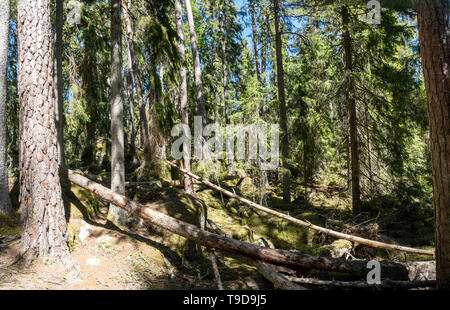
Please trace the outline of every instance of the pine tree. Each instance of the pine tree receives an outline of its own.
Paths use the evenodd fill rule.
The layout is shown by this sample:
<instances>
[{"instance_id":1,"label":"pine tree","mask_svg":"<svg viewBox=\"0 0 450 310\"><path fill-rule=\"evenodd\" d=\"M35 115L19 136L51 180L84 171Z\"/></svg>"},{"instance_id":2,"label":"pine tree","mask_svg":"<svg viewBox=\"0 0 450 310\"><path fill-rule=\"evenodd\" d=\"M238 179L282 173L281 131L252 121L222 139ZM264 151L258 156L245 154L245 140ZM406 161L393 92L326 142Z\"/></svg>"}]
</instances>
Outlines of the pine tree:
<instances>
[{"instance_id":1,"label":"pine tree","mask_svg":"<svg viewBox=\"0 0 450 310\"><path fill-rule=\"evenodd\" d=\"M25 256L31 260L37 257L48 257L72 267L72 261L65 238L67 228L59 178L59 170L57 144L57 137L55 125L55 102L53 96L53 64L52 53L50 0L38 1L19 1L18 6L19 64L18 82L20 106L20 185L21 219L22 223L21 230L22 244L27 251Z\"/></svg>"}]
</instances>

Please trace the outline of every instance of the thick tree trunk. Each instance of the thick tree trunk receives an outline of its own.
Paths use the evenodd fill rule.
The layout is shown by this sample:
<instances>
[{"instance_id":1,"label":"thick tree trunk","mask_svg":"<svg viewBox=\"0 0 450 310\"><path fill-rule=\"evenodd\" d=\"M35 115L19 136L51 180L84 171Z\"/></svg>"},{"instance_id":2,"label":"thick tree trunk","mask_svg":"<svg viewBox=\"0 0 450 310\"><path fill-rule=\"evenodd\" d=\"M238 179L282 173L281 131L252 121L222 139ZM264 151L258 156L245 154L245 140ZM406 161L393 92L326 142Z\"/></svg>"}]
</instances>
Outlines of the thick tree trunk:
<instances>
[{"instance_id":1,"label":"thick tree trunk","mask_svg":"<svg viewBox=\"0 0 450 310\"><path fill-rule=\"evenodd\" d=\"M56 0L55 5L55 38L54 61L54 97L56 101L55 106L55 121L57 132L58 162L60 166L65 169L64 137L64 99L63 95L64 89L64 84L62 68L63 37L63 0Z\"/></svg>"},{"instance_id":2,"label":"thick tree trunk","mask_svg":"<svg viewBox=\"0 0 450 310\"><path fill-rule=\"evenodd\" d=\"M176 26L178 37L178 50L180 54L181 58L180 73L181 78L180 91L180 105L181 123L184 125L189 127L188 103L187 88L187 76L185 64L186 60L185 52L184 37L183 25L182 20L182 9L181 5L180 0L175 0L175 10ZM186 175L184 177L184 188L187 193L192 194L194 191L192 180L190 176ZM184 152L183 159L183 166L186 171L191 171L191 164L190 159L189 152Z\"/></svg>"},{"instance_id":3,"label":"thick tree trunk","mask_svg":"<svg viewBox=\"0 0 450 310\"><path fill-rule=\"evenodd\" d=\"M196 95L198 107L198 111L202 119L202 128L206 127L206 113L203 95L203 90L202 75L201 70L200 59L198 47L197 38L191 3L191 0L185 0L186 12L188 20L192 53L193 57L194 65L194 73L196 89Z\"/></svg>"},{"instance_id":4,"label":"thick tree trunk","mask_svg":"<svg viewBox=\"0 0 450 310\"><path fill-rule=\"evenodd\" d=\"M280 19L279 10L280 12L279 0L273 0L273 12L275 20L275 37L276 51L277 73L277 79L278 95L279 105L280 125L282 132L282 139L281 143L283 168L284 168L283 175L283 197L284 201L289 202L291 201L290 188L290 175L289 166L287 161L289 157L289 143L288 139L287 116L286 102L285 89L282 46L282 38L280 26Z\"/></svg>"},{"instance_id":5,"label":"thick tree trunk","mask_svg":"<svg viewBox=\"0 0 450 310\"><path fill-rule=\"evenodd\" d=\"M435 214L435 237L437 264L437 280L439 289L450 289L450 5L449 1L431 0L418 1L418 18L420 45L427 97L429 117L432 160L432 168Z\"/></svg>"},{"instance_id":6,"label":"thick tree trunk","mask_svg":"<svg viewBox=\"0 0 450 310\"><path fill-rule=\"evenodd\" d=\"M144 206L117 193L76 173L69 171L68 175L71 182L93 193L106 201L114 204L127 211L127 212L145 220L152 224L196 242L197 244L241 255L273 264L277 265L308 268L312 269L342 272L351 274L362 277L366 277L367 273L370 271L367 267L367 261L349 260L334 258L309 256L310 255L265 247L259 247L253 244L240 241L202 230L194 225L186 223L155 210ZM381 267L381 279L408 280L408 274L406 267L398 263L387 261L380 261Z\"/></svg>"},{"instance_id":7,"label":"thick tree trunk","mask_svg":"<svg viewBox=\"0 0 450 310\"><path fill-rule=\"evenodd\" d=\"M20 177L21 191L20 196L22 225L21 229L22 243L27 252L26 256L30 259L47 256L57 261L61 261L66 264L71 263L70 253L65 241L66 229L66 223L59 176L59 172L56 129L55 124L55 102L53 96L53 68L50 13L50 0L22 1L18 2L19 69L18 83L20 106Z\"/></svg>"},{"instance_id":8,"label":"thick tree trunk","mask_svg":"<svg viewBox=\"0 0 450 310\"><path fill-rule=\"evenodd\" d=\"M343 37L344 57L346 81L346 90L345 97L349 118L350 146L351 177L352 193L352 206L353 214L356 215L360 213L360 178L358 146L357 118L356 111L356 105L354 96L353 75L352 45L352 41L349 29L349 14L347 6L343 6L341 9L341 14L344 31Z\"/></svg>"},{"instance_id":9,"label":"thick tree trunk","mask_svg":"<svg viewBox=\"0 0 450 310\"><path fill-rule=\"evenodd\" d=\"M0 11L0 198L0 214L8 216L12 214L12 210L9 195L7 159L7 79L7 68L8 58L9 36L9 24L10 4L10 0L0 0L0 7L3 7Z\"/></svg>"},{"instance_id":10,"label":"thick tree trunk","mask_svg":"<svg viewBox=\"0 0 450 310\"><path fill-rule=\"evenodd\" d=\"M112 155L111 160L111 190L121 194L125 194L125 176L124 153L124 138L123 115L123 102L122 91L123 87L122 76L122 31L121 8L121 0L110 0L111 4L111 96L110 100L111 110L111 137L112 141L111 148ZM108 221L120 227L126 225L126 212L111 203L108 213Z\"/></svg>"},{"instance_id":11,"label":"thick tree trunk","mask_svg":"<svg viewBox=\"0 0 450 310\"><path fill-rule=\"evenodd\" d=\"M127 5L123 1L122 6L124 19L126 26L129 54L131 60L132 74L136 90L136 94L138 103L139 112L140 120L139 118L141 140L141 144L144 150L144 155L147 159L149 157L151 152L149 131L147 115L146 114L146 108L145 101L143 95L143 91L141 78L141 74L135 50L134 37L134 33Z\"/></svg>"}]
</instances>

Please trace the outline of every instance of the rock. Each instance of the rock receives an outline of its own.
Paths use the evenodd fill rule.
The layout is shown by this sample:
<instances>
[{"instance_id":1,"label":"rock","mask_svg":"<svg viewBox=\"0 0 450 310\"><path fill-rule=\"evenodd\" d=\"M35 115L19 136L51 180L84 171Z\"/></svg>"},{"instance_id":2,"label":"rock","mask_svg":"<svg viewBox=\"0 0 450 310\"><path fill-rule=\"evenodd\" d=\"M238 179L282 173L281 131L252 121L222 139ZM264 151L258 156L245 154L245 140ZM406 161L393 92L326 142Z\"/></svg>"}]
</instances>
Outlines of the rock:
<instances>
[{"instance_id":1,"label":"rock","mask_svg":"<svg viewBox=\"0 0 450 310\"><path fill-rule=\"evenodd\" d=\"M81 220L81 224L78 231L78 237L82 243L85 239L88 238L93 230L92 226L87 223L83 220Z\"/></svg>"}]
</instances>

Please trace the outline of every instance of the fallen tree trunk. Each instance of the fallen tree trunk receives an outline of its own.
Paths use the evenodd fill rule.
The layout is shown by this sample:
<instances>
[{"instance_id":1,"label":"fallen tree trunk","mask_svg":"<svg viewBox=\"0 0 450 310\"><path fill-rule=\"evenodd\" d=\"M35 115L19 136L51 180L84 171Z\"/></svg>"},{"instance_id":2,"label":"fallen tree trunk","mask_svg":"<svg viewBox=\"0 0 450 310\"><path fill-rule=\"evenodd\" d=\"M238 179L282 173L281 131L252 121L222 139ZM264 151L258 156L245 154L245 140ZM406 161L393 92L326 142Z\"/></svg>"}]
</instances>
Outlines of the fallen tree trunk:
<instances>
[{"instance_id":1,"label":"fallen tree trunk","mask_svg":"<svg viewBox=\"0 0 450 310\"><path fill-rule=\"evenodd\" d=\"M260 261L252 261L255 266L262 275L274 285L274 287L283 290L307 290L307 289L301 286L290 281L283 275L275 271L266 264Z\"/></svg>"},{"instance_id":2,"label":"fallen tree trunk","mask_svg":"<svg viewBox=\"0 0 450 310\"><path fill-rule=\"evenodd\" d=\"M252 244L225 237L205 231L201 230L194 225L189 224L152 209L144 206L137 202L130 200L124 196L110 190L102 185L92 181L81 175L69 170L67 175L71 182L91 192L102 199L119 207L136 216L164 229L193 241L201 245L241 255L277 265L301 267L305 268L348 273L365 278L369 270L367 268L367 261L352 261L338 258L316 257L301 253L297 253L289 251L264 247L259 247ZM408 272L405 266L394 262L386 261L381 261L381 275L382 279L393 279L404 280L408 279Z\"/></svg>"},{"instance_id":3,"label":"fallen tree trunk","mask_svg":"<svg viewBox=\"0 0 450 310\"><path fill-rule=\"evenodd\" d=\"M201 182L211 188L222 193L227 196L235 199L253 208L264 212L291 222L299 226L315 230L337 238L344 239L369 246L379 248L411 253L434 256L434 251L412 248L393 244L389 244L343 233L315 225L311 223L301 220L280 212L271 209L239 196L229 191L218 186L203 178L185 170L179 167L175 164L167 160L165 160L170 166L175 167L185 174Z\"/></svg>"},{"instance_id":4,"label":"fallen tree trunk","mask_svg":"<svg viewBox=\"0 0 450 310\"><path fill-rule=\"evenodd\" d=\"M306 290L306 288L298 285L287 280L285 276L279 273L271 267L272 265L269 266L268 264L263 262L250 259L246 259L249 261L256 267L261 275L273 284L275 288L278 288L282 290ZM213 230L218 234L223 236L227 236L220 228L220 227L211 220L207 220ZM269 247L268 243L264 241L265 246ZM285 266L280 268L286 268Z\"/></svg>"},{"instance_id":5,"label":"fallen tree trunk","mask_svg":"<svg viewBox=\"0 0 450 310\"><path fill-rule=\"evenodd\" d=\"M304 284L338 287L352 288L371 289L404 289L421 288L432 287L436 286L436 280L414 281L405 281L385 280L380 283L382 284L369 284L363 281L329 281L317 279L307 278L299 278L290 276L286 276L286 279L293 282Z\"/></svg>"}]
</instances>

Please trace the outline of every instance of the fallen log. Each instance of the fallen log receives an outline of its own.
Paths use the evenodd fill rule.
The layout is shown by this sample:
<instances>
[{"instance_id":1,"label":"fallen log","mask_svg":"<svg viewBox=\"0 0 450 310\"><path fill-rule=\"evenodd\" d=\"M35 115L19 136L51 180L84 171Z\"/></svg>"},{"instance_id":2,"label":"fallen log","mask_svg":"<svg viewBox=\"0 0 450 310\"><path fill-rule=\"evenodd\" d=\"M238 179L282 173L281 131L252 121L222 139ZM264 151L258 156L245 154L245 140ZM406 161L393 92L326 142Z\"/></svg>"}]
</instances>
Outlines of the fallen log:
<instances>
[{"instance_id":1,"label":"fallen log","mask_svg":"<svg viewBox=\"0 0 450 310\"><path fill-rule=\"evenodd\" d=\"M170 166L178 168L183 173L201 182L211 188L222 193L227 196L235 199L253 208L264 212L291 222L299 226L315 230L340 239L344 239L369 246L379 248L399 251L403 252L434 256L434 251L413 248L371 240L360 237L342 233L336 231L312 224L312 223L301 220L288 215L263 206L235 194L214 184L207 180L183 169L179 167L175 164L167 160L165 160Z\"/></svg>"},{"instance_id":2,"label":"fallen log","mask_svg":"<svg viewBox=\"0 0 450 310\"><path fill-rule=\"evenodd\" d=\"M278 288L282 290L307 290L305 288L287 280L283 275L274 270L273 265L269 265L260 261L256 261L251 259L246 259L255 266L261 275L273 284L275 288ZM218 234L223 236L227 236L220 228L220 227L211 220L207 220L213 230ZM267 241L263 240L266 247L270 247ZM280 268L286 268L285 266Z\"/></svg>"},{"instance_id":3,"label":"fallen log","mask_svg":"<svg viewBox=\"0 0 450 310\"><path fill-rule=\"evenodd\" d=\"M252 261L254 265L262 275L274 285L274 287L283 290L307 290L307 289L297 284L290 281L283 275L275 271L266 264L260 261Z\"/></svg>"},{"instance_id":4,"label":"fallen log","mask_svg":"<svg viewBox=\"0 0 450 310\"><path fill-rule=\"evenodd\" d=\"M117 206L138 217L148 221L150 223L176 234L180 235L201 245L245 256L253 259L284 266L292 266L313 269L348 273L365 278L369 270L367 268L367 261L354 261L336 258L322 257L317 257L301 253L258 246L201 230L194 225L189 224L147 207L137 202L130 200L124 196L112 191L104 186L92 181L81 175L69 170L67 176L71 182L91 192L102 199ZM382 279L388 278L402 280L408 279L408 270L401 264L388 261L380 261L381 267L381 275Z\"/></svg>"},{"instance_id":5,"label":"fallen log","mask_svg":"<svg viewBox=\"0 0 450 310\"><path fill-rule=\"evenodd\" d=\"M299 278L290 276L286 276L286 279L293 282L303 284L326 286L339 287L350 288L373 289L405 289L420 288L433 287L437 284L435 280L416 281L398 281L386 279L379 284L369 284L363 281L334 281L336 280L329 281L317 279L307 278Z\"/></svg>"}]
</instances>

